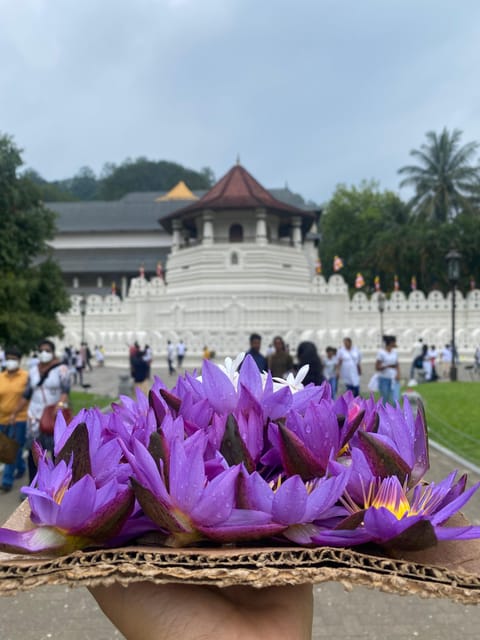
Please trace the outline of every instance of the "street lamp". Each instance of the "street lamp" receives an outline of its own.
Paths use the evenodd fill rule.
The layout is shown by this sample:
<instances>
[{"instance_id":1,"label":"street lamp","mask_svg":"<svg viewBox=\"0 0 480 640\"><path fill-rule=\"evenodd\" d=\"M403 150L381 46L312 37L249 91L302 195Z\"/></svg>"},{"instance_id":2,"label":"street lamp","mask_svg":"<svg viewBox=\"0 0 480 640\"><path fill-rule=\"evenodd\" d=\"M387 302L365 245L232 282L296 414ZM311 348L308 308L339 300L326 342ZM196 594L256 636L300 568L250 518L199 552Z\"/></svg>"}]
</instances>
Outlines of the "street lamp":
<instances>
[{"instance_id":1,"label":"street lamp","mask_svg":"<svg viewBox=\"0 0 480 640\"><path fill-rule=\"evenodd\" d=\"M383 335L384 331L383 326L383 314L385 310L386 298L386 297L383 292L380 291L377 296L378 310L380 314L380 346L382 346L383 342Z\"/></svg>"},{"instance_id":2,"label":"street lamp","mask_svg":"<svg viewBox=\"0 0 480 640\"><path fill-rule=\"evenodd\" d=\"M455 338L455 316L456 302L455 297L456 291L456 287L460 278L460 262L462 257L459 252L452 248L445 257L447 264L447 273L448 279L451 285L452 301L451 305L452 313L452 318L451 322L452 328L452 336L451 343L452 357L450 371L450 381L457 381L456 351Z\"/></svg>"},{"instance_id":3,"label":"street lamp","mask_svg":"<svg viewBox=\"0 0 480 640\"><path fill-rule=\"evenodd\" d=\"M87 301L84 295L82 295L79 302L79 306L81 318L81 343L83 344L85 341L85 320L87 305Z\"/></svg>"}]
</instances>

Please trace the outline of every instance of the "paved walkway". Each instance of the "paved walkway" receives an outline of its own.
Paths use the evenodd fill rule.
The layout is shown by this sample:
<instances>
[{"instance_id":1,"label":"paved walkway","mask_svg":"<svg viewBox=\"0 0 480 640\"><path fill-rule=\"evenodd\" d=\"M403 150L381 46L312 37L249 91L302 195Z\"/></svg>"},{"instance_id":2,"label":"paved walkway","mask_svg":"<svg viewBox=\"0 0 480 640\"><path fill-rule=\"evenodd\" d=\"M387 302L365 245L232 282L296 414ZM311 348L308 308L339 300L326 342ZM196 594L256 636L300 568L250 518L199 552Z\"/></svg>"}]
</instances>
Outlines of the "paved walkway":
<instances>
[{"instance_id":1,"label":"paved walkway","mask_svg":"<svg viewBox=\"0 0 480 640\"><path fill-rule=\"evenodd\" d=\"M401 640L421 638L425 640L457 639L468 640L478 639L480 634L480 608L456 604L446 600L423 600L415 596L397 596L378 592L362 587L356 587L349 593L340 585L333 582L315 587L314 639L335 638L350 640L359 638L373 640ZM103 615L86 589L71 589L63 587L43 587L34 591L7 598L0 598L0 639L5 640L111 640L122 637ZM122 370L103 368L86 375L86 381L92 384L91 391L116 396L118 389L118 377ZM440 479L456 466L443 454L432 450L430 479ZM10 494L0 495L0 521L4 521L18 504L18 492L13 490ZM476 495L464 511L471 520L480 521L480 496ZM474 474L468 473L472 483L480 479ZM166 371L160 370L160 374L167 380Z\"/></svg>"}]
</instances>

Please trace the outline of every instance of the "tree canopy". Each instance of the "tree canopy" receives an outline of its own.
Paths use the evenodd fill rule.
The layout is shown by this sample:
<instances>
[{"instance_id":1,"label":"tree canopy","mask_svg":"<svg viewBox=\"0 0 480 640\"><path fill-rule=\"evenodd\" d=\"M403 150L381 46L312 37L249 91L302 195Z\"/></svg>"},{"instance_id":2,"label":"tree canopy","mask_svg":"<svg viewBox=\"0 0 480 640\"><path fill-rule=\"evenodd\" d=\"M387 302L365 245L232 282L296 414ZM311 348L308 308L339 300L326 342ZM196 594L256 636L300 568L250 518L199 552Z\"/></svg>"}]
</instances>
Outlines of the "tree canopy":
<instances>
[{"instance_id":1,"label":"tree canopy","mask_svg":"<svg viewBox=\"0 0 480 640\"><path fill-rule=\"evenodd\" d=\"M350 286L354 286L356 273L361 271L366 283L366 289L373 289L374 279L378 275L383 291L391 291L394 287L394 276L398 277L400 289L409 291L412 276L416 277L418 288L427 291L437 288L447 291L449 287L446 270L445 255L453 245L462 253L462 278L460 286L468 290L470 278L480 281L480 262L477 249L480 245L480 226L477 214L463 211L450 221L434 224L427 219L415 215L397 195L389 191L380 191L376 183L364 182L358 187L339 186L325 208L321 221L322 240L320 250L324 273L327 277L333 273L333 261L335 254L342 258L344 265L340 272Z\"/></svg>"},{"instance_id":2,"label":"tree canopy","mask_svg":"<svg viewBox=\"0 0 480 640\"><path fill-rule=\"evenodd\" d=\"M44 207L40 199L41 195L38 187L29 176L19 175L18 171L22 164L21 153L10 137L0 134L0 344L16 345L25 351L32 349L43 337L61 335L63 329L55 314L68 311L69 303L60 269L51 256L47 241L53 238L55 231L55 214Z\"/></svg>"},{"instance_id":3,"label":"tree canopy","mask_svg":"<svg viewBox=\"0 0 480 640\"><path fill-rule=\"evenodd\" d=\"M131 192L142 191L168 191L182 179L192 190L208 189L215 183L215 177L212 170L207 166L198 171L194 171L176 163L164 161L154 161L141 157L135 160L127 159L120 165L109 163L105 164L101 174L98 178L90 167L84 166L71 178L49 182L31 168L23 174L37 185L41 198L44 202L67 201L113 200L118 199Z\"/></svg>"},{"instance_id":4,"label":"tree canopy","mask_svg":"<svg viewBox=\"0 0 480 640\"><path fill-rule=\"evenodd\" d=\"M112 200L117 199L130 192L139 191L166 191L174 187L181 179L193 190L210 188L212 184L213 174L210 169L206 168L199 172L188 169L179 164L165 161L152 161L142 157L133 161L129 159L119 166L113 165L107 165L99 187L99 193L100 199Z\"/></svg>"},{"instance_id":5,"label":"tree canopy","mask_svg":"<svg viewBox=\"0 0 480 640\"><path fill-rule=\"evenodd\" d=\"M450 133L445 127L439 136L433 130L426 133L427 143L421 144L420 149L411 150L410 154L418 164L404 166L398 172L405 177L399 185L414 187L415 193L410 203L413 212L422 216L431 221L442 223L452 219L462 211L472 211L475 207L476 196L480 183L480 169L478 164L473 164L479 145L476 141L461 146L460 141L463 132L457 129Z\"/></svg>"},{"instance_id":6,"label":"tree canopy","mask_svg":"<svg viewBox=\"0 0 480 640\"><path fill-rule=\"evenodd\" d=\"M332 273L334 256L339 255L345 264L341 272L348 283L353 284L357 272L361 272L367 282L373 282L374 277L378 275L385 283L392 282L399 266L401 248L398 237L408 220L408 208L397 195L389 191L381 192L376 182L363 182L358 188L339 185L324 210L321 221L321 256L324 270L327 276Z\"/></svg>"}]
</instances>

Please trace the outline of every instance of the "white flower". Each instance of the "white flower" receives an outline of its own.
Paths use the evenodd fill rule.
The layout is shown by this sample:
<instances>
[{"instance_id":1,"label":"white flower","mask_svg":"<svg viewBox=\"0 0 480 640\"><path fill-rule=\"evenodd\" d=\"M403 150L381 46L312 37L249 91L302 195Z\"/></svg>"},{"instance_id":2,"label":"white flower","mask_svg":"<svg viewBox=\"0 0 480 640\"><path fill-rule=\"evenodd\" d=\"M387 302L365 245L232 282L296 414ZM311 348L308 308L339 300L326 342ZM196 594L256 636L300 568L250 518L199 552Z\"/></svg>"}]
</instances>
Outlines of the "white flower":
<instances>
[{"instance_id":1,"label":"white flower","mask_svg":"<svg viewBox=\"0 0 480 640\"><path fill-rule=\"evenodd\" d=\"M292 392L294 393L304 388L304 386L302 383L307 374L309 370L309 365L305 365L299 369L295 377L292 373L288 373L286 380L282 378L273 378L275 391L285 386L289 386Z\"/></svg>"},{"instance_id":2,"label":"white flower","mask_svg":"<svg viewBox=\"0 0 480 640\"><path fill-rule=\"evenodd\" d=\"M224 365L219 364L218 366L229 378L235 385L239 375L238 370L245 357L245 352L241 352L233 359L227 356L224 361Z\"/></svg>"}]
</instances>

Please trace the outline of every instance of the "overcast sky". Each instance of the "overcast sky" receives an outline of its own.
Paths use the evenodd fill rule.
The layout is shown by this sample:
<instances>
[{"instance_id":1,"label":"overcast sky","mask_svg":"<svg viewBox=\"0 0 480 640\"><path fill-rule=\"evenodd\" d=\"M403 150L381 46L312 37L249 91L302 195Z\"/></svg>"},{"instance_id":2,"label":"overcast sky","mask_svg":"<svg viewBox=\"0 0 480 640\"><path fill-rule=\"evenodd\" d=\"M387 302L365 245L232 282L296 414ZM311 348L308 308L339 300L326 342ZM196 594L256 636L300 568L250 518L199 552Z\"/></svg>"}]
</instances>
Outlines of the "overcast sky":
<instances>
[{"instance_id":1,"label":"overcast sky","mask_svg":"<svg viewBox=\"0 0 480 640\"><path fill-rule=\"evenodd\" d=\"M479 57L480 4L475 0L198 0L0 0L0 131L12 135L24 152L25 162L49 180L69 177L86 164L99 173L105 161L119 163L128 157L172 160L196 169L209 165L219 179L234 163L238 153L244 166L268 188L287 185L307 198L324 203L339 182L356 185L363 179L376 178L384 188L398 189L397 168L409 162L409 151L423 143L426 130L463 129L465 141L480 140Z\"/></svg>"}]
</instances>

